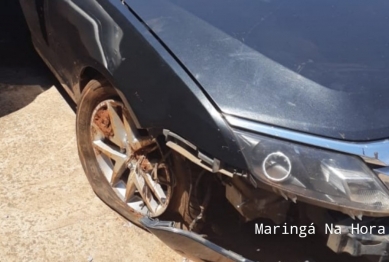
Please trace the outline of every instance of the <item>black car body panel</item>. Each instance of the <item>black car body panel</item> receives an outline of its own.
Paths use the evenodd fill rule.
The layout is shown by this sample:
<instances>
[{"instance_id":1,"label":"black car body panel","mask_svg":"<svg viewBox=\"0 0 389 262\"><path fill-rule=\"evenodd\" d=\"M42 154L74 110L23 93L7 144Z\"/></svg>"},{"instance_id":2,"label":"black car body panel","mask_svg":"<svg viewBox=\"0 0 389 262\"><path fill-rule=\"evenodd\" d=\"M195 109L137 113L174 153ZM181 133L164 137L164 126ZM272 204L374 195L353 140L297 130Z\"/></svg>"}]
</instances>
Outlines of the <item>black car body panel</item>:
<instances>
[{"instance_id":1,"label":"black car body panel","mask_svg":"<svg viewBox=\"0 0 389 262\"><path fill-rule=\"evenodd\" d=\"M382 118L389 113L389 106L387 102L389 77L388 70L389 44L387 11L389 7L388 2L380 1L372 3L364 1L286 1L282 0L270 1L239 1L231 0L199 1L181 0L159 1L126 0L131 7L169 48L192 74L216 104L222 112L267 124L337 139L353 141L366 141L387 138L389 133L389 123Z\"/></svg>"},{"instance_id":2,"label":"black car body panel","mask_svg":"<svg viewBox=\"0 0 389 262\"><path fill-rule=\"evenodd\" d=\"M118 0L77 0L69 1L65 0L33 1L21 0L22 6L30 28L32 32L34 44L43 57L56 74L65 88L74 94L76 101L80 96L83 73L90 68L97 70L119 90L123 99L127 100L140 128L163 128L171 130L195 144L205 153L222 160L232 166L238 168L245 168L246 164L240 152L231 129L200 88L174 58L125 5ZM38 10L44 10L44 16L41 16ZM47 40L44 36L47 31Z\"/></svg>"}]
</instances>

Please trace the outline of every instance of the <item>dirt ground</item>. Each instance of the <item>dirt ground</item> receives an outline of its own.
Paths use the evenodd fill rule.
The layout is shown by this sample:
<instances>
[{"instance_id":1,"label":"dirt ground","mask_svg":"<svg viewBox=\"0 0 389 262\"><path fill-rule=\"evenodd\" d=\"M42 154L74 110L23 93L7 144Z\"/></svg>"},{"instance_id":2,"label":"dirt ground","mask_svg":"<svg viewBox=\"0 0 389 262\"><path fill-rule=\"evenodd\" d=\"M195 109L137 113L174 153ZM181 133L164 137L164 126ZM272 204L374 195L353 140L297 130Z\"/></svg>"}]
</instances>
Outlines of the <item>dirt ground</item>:
<instances>
[{"instance_id":1,"label":"dirt ground","mask_svg":"<svg viewBox=\"0 0 389 262\"><path fill-rule=\"evenodd\" d=\"M0 157L0 261L145 261L182 261L181 257L177 255L156 238L121 218L96 197L89 185L78 159L74 130L75 114L54 86L44 91L39 85L24 86L0 85L0 113L9 110L9 107L3 108L3 99L9 99L17 109L23 101L33 100L31 103L16 111L0 118L0 142L2 146Z\"/></svg>"}]
</instances>

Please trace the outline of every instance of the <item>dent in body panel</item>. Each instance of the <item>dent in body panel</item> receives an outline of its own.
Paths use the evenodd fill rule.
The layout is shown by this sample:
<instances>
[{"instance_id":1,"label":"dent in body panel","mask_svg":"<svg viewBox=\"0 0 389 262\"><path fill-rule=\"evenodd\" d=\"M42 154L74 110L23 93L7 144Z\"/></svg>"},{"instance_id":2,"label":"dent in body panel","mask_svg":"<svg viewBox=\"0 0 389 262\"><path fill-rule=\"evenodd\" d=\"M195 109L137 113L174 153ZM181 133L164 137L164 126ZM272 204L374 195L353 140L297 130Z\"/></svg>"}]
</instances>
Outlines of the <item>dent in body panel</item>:
<instances>
[{"instance_id":1,"label":"dent in body panel","mask_svg":"<svg viewBox=\"0 0 389 262\"><path fill-rule=\"evenodd\" d=\"M122 58L119 48L123 37L123 32L121 28L96 0L50 0L49 7L59 13L61 17L65 18L68 23L74 26L78 31L78 36L81 41L83 46L87 51L89 56L103 65L107 70L112 71L120 65ZM54 16L52 20L56 19Z\"/></svg>"}]
</instances>

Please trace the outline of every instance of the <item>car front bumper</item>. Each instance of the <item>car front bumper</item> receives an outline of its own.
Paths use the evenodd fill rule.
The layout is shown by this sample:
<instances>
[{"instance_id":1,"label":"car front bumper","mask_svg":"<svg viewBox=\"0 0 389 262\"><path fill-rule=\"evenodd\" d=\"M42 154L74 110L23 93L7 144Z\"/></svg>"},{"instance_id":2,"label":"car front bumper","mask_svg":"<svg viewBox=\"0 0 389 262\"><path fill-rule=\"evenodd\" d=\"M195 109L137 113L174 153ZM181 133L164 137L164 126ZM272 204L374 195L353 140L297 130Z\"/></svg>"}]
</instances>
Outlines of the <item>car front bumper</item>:
<instances>
[{"instance_id":1,"label":"car front bumper","mask_svg":"<svg viewBox=\"0 0 389 262\"><path fill-rule=\"evenodd\" d=\"M185 257L195 261L212 261L225 262L229 261L250 262L251 260L245 258L240 255L219 246L195 233L176 228L174 226L174 222L168 221L161 221L152 219L148 217L144 217L139 221L145 228L178 253Z\"/></svg>"}]
</instances>

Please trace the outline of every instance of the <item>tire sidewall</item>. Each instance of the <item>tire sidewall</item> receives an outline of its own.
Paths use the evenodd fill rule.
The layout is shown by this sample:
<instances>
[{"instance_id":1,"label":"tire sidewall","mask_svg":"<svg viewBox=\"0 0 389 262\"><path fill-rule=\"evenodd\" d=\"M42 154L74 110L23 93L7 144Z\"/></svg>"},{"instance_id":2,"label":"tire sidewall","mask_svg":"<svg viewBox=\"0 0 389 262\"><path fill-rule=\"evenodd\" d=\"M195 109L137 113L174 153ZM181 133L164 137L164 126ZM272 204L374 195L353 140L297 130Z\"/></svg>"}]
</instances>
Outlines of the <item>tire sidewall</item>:
<instances>
[{"instance_id":1,"label":"tire sidewall","mask_svg":"<svg viewBox=\"0 0 389 262\"><path fill-rule=\"evenodd\" d=\"M137 213L130 208L118 197L105 177L99 167L92 144L92 135L90 129L91 120L94 109L104 100L112 99L120 101L116 91L110 84L104 81L96 80L91 80L86 86L82 94L80 102L78 107L76 121L76 132L79 157L86 175L95 193L108 205L120 214L132 222L140 226L139 220L142 218L142 215Z\"/></svg>"}]
</instances>

